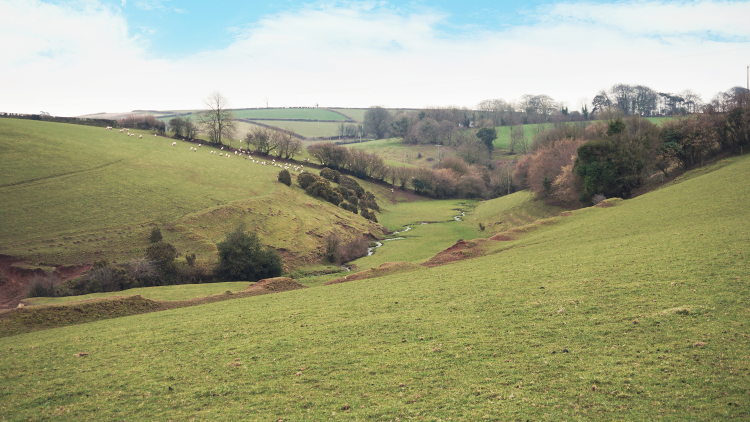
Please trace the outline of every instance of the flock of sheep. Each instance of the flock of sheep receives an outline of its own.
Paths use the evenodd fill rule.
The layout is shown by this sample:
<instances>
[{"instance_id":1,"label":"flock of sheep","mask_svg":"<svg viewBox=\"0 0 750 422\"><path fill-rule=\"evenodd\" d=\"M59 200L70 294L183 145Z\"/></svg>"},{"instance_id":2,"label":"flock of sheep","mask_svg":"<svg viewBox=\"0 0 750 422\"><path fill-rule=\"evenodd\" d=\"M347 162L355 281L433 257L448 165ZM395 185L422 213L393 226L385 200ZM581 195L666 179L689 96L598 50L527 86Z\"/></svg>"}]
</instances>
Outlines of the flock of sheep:
<instances>
[{"instance_id":1,"label":"flock of sheep","mask_svg":"<svg viewBox=\"0 0 750 422\"><path fill-rule=\"evenodd\" d=\"M300 173L305 172L302 165L291 164L285 163L286 164L277 163L275 159L268 161L257 160L250 156L248 151L243 151L241 147L240 149L234 151L234 155L245 159L250 160L254 163L262 165L271 165L288 170L292 170ZM121 133L125 133L127 136L132 137L136 134L130 134L129 129L125 128L118 131ZM230 157L230 151L225 152L221 152L220 151L219 156ZM197 152L199 148L190 146L190 151ZM217 151L211 150L208 154L216 155ZM113 128L107 125L106 130L112 130ZM176 141L171 144L173 146L178 146ZM139 138L143 138L143 135L139 135ZM202 144L198 144L198 147L202 147ZM224 150L224 147L220 147L222 151ZM154 136L158 136L155 133Z\"/></svg>"}]
</instances>

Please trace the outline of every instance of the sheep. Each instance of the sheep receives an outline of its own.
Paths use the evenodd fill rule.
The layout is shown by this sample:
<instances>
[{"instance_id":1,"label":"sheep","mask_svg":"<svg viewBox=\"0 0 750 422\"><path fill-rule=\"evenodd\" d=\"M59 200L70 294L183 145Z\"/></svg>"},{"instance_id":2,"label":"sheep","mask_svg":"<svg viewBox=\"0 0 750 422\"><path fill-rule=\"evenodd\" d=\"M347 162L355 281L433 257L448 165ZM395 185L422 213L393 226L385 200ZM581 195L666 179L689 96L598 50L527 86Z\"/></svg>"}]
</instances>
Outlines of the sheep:
<instances>
[{"instance_id":1,"label":"sheep","mask_svg":"<svg viewBox=\"0 0 750 422\"><path fill-rule=\"evenodd\" d=\"M221 156L223 156L223 153L218 154Z\"/></svg>"},{"instance_id":2,"label":"sheep","mask_svg":"<svg viewBox=\"0 0 750 422\"><path fill-rule=\"evenodd\" d=\"M141 135L139 135L139 139L142 139L144 137Z\"/></svg>"},{"instance_id":3,"label":"sheep","mask_svg":"<svg viewBox=\"0 0 750 422\"><path fill-rule=\"evenodd\" d=\"M178 143L174 142L173 141L172 146L176 146L177 144Z\"/></svg>"},{"instance_id":4,"label":"sheep","mask_svg":"<svg viewBox=\"0 0 750 422\"><path fill-rule=\"evenodd\" d=\"M198 147L201 147L202 145L203 144L199 144Z\"/></svg>"},{"instance_id":5,"label":"sheep","mask_svg":"<svg viewBox=\"0 0 750 422\"><path fill-rule=\"evenodd\" d=\"M155 132L154 136L156 137L157 135Z\"/></svg>"},{"instance_id":6,"label":"sheep","mask_svg":"<svg viewBox=\"0 0 750 422\"><path fill-rule=\"evenodd\" d=\"M119 133L123 133L123 132L122 128L120 131L119 129Z\"/></svg>"},{"instance_id":7,"label":"sheep","mask_svg":"<svg viewBox=\"0 0 750 422\"><path fill-rule=\"evenodd\" d=\"M234 154L236 155L239 153L236 151L234 151Z\"/></svg>"},{"instance_id":8,"label":"sheep","mask_svg":"<svg viewBox=\"0 0 750 422\"><path fill-rule=\"evenodd\" d=\"M221 147L221 150L225 149L223 148L225 147Z\"/></svg>"}]
</instances>

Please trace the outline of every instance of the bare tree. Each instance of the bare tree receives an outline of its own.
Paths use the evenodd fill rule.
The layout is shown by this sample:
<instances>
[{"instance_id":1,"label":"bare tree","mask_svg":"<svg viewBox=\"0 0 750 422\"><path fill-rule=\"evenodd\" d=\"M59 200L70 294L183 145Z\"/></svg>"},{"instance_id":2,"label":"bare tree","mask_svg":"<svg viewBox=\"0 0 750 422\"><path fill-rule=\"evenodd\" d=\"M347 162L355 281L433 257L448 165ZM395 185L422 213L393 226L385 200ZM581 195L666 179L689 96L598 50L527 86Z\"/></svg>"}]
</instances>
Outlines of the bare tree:
<instances>
[{"instance_id":1,"label":"bare tree","mask_svg":"<svg viewBox=\"0 0 750 422\"><path fill-rule=\"evenodd\" d=\"M256 127L250 132L246 134L245 140L248 144L249 147L251 145L255 148L254 151L262 155L268 156L272 150L274 150L278 145L279 135L278 137L278 132L262 127Z\"/></svg>"},{"instance_id":2,"label":"bare tree","mask_svg":"<svg viewBox=\"0 0 750 422\"><path fill-rule=\"evenodd\" d=\"M295 137L292 133L291 129L287 129L287 132L277 132L277 144L278 156L287 159L293 158L296 154L300 152L302 145L301 140Z\"/></svg>"},{"instance_id":3,"label":"bare tree","mask_svg":"<svg viewBox=\"0 0 750 422\"><path fill-rule=\"evenodd\" d=\"M202 132L208 135L211 142L222 143L222 137L229 138L233 137L236 129L236 124L232 111L228 109L228 99L217 91L211 94L205 101L205 105L209 108L198 116L198 123Z\"/></svg>"}]
</instances>

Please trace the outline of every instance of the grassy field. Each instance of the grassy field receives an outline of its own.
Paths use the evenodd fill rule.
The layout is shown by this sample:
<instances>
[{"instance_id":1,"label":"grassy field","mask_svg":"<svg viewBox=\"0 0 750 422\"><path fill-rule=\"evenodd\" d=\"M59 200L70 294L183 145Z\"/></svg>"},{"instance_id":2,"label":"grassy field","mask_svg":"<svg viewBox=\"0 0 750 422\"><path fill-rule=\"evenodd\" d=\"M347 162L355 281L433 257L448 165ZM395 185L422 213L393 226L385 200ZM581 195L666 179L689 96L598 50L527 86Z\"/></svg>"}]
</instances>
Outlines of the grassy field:
<instances>
[{"instance_id":1,"label":"grassy field","mask_svg":"<svg viewBox=\"0 0 750 422\"><path fill-rule=\"evenodd\" d=\"M237 157L226 158L210 154L206 147L197 152L190 151L191 144L179 142L171 147L172 139L150 136L140 139L100 128L3 118L0 122L0 161L4 176L0 186L0 253L26 259L31 263L63 264L90 261L102 257L112 260L122 260L142 255L150 228L159 225L167 241L174 244L181 253L191 252L206 260L214 260L217 243L238 223L243 222L258 233L264 243L287 250L289 254L306 262L317 258L320 239L315 235L335 230L347 238L358 232L379 232L378 227L360 217L309 196L295 184L291 189L277 182L278 167L259 165Z\"/></svg>"},{"instance_id":2,"label":"grassy field","mask_svg":"<svg viewBox=\"0 0 750 422\"><path fill-rule=\"evenodd\" d=\"M233 110L234 118L257 119L294 119L317 120L332 120L345 121L347 118L340 114L332 111L320 108L313 109L305 108L270 108L268 109L255 109Z\"/></svg>"},{"instance_id":3,"label":"grassy field","mask_svg":"<svg viewBox=\"0 0 750 422\"><path fill-rule=\"evenodd\" d=\"M242 290L252 283L246 282L222 282L216 283L165 286L138 288L130 289L124 292L104 293L97 293L85 295L53 298L48 298L42 297L25 299L24 303L28 305L56 305L68 303L126 295L128 296L139 295L145 298L157 301L180 301L203 297L220 294L224 294L228 291L237 292Z\"/></svg>"},{"instance_id":4,"label":"grassy field","mask_svg":"<svg viewBox=\"0 0 750 422\"><path fill-rule=\"evenodd\" d=\"M365 113L368 110L365 108L361 109L330 109L341 113L342 113L346 115L359 122L363 122Z\"/></svg>"},{"instance_id":5,"label":"grassy field","mask_svg":"<svg viewBox=\"0 0 750 422\"><path fill-rule=\"evenodd\" d=\"M574 211L517 232L513 241L486 241L485 256L396 275L47 330L0 339L0 420L381 420L722 420L747 418L750 411L748 352L750 337L747 282L750 274L746 248L750 240L746 219L750 190L744 181L750 178L750 160L743 156L659 190L609 207ZM490 205L495 212L511 213L523 199Z\"/></svg>"}]
</instances>

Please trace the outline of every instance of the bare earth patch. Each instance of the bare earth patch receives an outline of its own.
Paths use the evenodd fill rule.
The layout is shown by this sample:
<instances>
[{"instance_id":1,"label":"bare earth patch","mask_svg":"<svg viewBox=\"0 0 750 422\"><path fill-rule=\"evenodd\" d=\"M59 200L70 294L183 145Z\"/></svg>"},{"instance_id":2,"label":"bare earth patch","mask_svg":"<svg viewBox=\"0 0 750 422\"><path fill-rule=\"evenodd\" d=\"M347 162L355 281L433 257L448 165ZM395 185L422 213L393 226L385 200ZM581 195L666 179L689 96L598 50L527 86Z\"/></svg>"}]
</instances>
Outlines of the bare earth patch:
<instances>
[{"instance_id":1,"label":"bare earth patch","mask_svg":"<svg viewBox=\"0 0 750 422\"><path fill-rule=\"evenodd\" d=\"M374 278L392 274L413 271L420 268L419 265L407 262L388 262L380 265L379 267L370 269L350 275L333 279L323 284L326 285L331 285L350 281Z\"/></svg>"}]
</instances>

